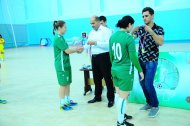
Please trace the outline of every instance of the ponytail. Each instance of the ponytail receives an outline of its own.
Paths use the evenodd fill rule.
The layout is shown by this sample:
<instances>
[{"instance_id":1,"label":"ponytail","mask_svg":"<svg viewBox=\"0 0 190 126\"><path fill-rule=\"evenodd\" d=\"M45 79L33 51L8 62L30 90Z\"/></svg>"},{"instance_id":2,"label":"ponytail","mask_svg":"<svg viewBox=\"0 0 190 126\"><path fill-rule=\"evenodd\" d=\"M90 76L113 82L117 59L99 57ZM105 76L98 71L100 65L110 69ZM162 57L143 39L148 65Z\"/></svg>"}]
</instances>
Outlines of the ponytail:
<instances>
[{"instance_id":1,"label":"ponytail","mask_svg":"<svg viewBox=\"0 0 190 126\"><path fill-rule=\"evenodd\" d=\"M55 33L57 21L54 21L53 24L53 35L55 35Z\"/></svg>"}]
</instances>

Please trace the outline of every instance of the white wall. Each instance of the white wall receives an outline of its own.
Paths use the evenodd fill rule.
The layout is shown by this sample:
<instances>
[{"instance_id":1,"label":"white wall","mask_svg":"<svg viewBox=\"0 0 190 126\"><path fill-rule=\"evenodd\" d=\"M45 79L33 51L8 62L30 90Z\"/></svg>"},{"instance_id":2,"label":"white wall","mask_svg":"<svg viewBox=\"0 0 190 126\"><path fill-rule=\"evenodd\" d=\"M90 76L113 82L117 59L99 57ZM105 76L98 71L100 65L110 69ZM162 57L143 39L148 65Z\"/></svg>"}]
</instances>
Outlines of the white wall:
<instances>
[{"instance_id":1,"label":"white wall","mask_svg":"<svg viewBox=\"0 0 190 126\"><path fill-rule=\"evenodd\" d=\"M23 0L0 0L0 24L11 24L9 23L18 24L22 24L26 23L26 19L24 2Z\"/></svg>"},{"instance_id":2,"label":"white wall","mask_svg":"<svg viewBox=\"0 0 190 126\"><path fill-rule=\"evenodd\" d=\"M69 19L84 18L89 17L92 15L119 15L124 14L141 13L143 7L147 6L151 6L156 10L154 11L173 10L186 8L190 8L190 1L188 0L153 0L0 0L0 22L1 24L5 23L9 24L10 22L8 13L7 8L7 4L10 11L10 16L11 14L13 24L18 24L29 23L38 22L51 21L57 19L62 19L64 20Z\"/></svg>"}]
</instances>

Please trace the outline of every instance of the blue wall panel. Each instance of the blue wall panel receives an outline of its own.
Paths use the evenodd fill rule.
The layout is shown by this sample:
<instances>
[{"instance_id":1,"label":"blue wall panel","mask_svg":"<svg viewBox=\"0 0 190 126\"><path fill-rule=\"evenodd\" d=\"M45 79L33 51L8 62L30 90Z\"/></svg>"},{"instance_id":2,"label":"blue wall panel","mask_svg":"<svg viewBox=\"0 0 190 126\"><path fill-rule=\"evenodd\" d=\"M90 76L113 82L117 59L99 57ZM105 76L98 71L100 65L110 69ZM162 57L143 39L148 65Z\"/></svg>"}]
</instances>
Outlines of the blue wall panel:
<instances>
[{"instance_id":1,"label":"blue wall panel","mask_svg":"<svg viewBox=\"0 0 190 126\"><path fill-rule=\"evenodd\" d=\"M165 41L168 42L176 41L177 42L182 42L187 41L185 42L190 42L189 27L190 29L190 17L186 15L190 14L190 9L183 9L181 10L164 11L156 12L155 15L155 21L158 25L162 26L165 30ZM36 23L28 24L27 30L28 32L28 40L29 44L39 44L39 40L44 37L48 38L52 38L52 28L53 22L42 22L40 23ZM74 36L80 36L82 31L83 32L87 32L88 33L91 29L89 18L80 18L82 19L77 19L65 20L67 24L67 32L65 36L66 38L70 38ZM125 15L115 15L113 16L108 16L108 26L116 31L118 30L115 26L115 25L120 18ZM135 25L143 25L143 22L141 13L136 13L138 14L131 14L131 15L135 20Z\"/></svg>"}]
</instances>

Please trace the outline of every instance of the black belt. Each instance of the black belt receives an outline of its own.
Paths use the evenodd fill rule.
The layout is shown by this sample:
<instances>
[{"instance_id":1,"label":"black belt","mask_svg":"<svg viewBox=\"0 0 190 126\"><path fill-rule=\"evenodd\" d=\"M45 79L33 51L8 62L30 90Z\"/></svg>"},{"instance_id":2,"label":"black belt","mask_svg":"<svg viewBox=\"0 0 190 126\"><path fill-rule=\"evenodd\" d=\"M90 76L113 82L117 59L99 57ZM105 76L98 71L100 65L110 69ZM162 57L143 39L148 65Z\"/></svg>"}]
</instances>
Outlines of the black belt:
<instances>
[{"instance_id":1,"label":"black belt","mask_svg":"<svg viewBox=\"0 0 190 126\"><path fill-rule=\"evenodd\" d=\"M92 58L93 57L104 55L110 52L106 52L104 53L96 54L92 54Z\"/></svg>"}]
</instances>

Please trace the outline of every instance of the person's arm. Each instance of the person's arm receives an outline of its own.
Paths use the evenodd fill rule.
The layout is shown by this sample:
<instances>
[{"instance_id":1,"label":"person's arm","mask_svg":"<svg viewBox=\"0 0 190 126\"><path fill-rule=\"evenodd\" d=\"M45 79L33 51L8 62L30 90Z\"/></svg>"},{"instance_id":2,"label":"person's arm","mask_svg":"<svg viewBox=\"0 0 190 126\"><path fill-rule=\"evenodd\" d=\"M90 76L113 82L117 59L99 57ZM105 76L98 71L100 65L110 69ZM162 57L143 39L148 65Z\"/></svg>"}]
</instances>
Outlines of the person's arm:
<instances>
[{"instance_id":1,"label":"person's arm","mask_svg":"<svg viewBox=\"0 0 190 126\"><path fill-rule=\"evenodd\" d=\"M131 34L132 34L134 38L138 38L138 36L139 26L135 27L131 32Z\"/></svg>"},{"instance_id":2,"label":"person's arm","mask_svg":"<svg viewBox=\"0 0 190 126\"><path fill-rule=\"evenodd\" d=\"M83 53L81 52L85 49L81 46L79 47L71 47L65 50L64 52L67 54L78 53Z\"/></svg>"},{"instance_id":3,"label":"person's arm","mask_svg":"<svg viewBox=\"0 0 190 126\"><path fill-rule=\"evenodd\" d=\"M136 49L134 40L131 35L131 38L128 40L130 41L128 45L129 56L133 64L138 71L141 78L140 80L141 82L144 78L144 74L141 67L138 59L136 55Z\"/></svg>"},{"instance_id":4,"label":"person's arm","mask_svg":"<svg viewBox=\"0 0 190 126\"><path fill-rule=\"evenodd\" d=\"M141 67L138 59L136 55L136 51L135 42L133 38L132 39L132 35L129 39L128 47L129 55L130 59L132 63L138 71L139 73L142 72L142 68Z\"/></svg>"},{"instance_id":5,"label":"person's arm","mask_svg":"<svg viewBox=\"0 0 190 126\"><path fill-rule=\"evenodd\" d=\"M60 37L59 40L58 38L56 44L58 48L65 52L66 54L70 54L75 53L82 50L83 47L73 47L69 48L68 44L66 43L65 39L64 39Z\"/></svg>"},{"instance_id":6,"label":"person's arm","mask_svg":"<svg viewBox=\"0 0 190 126\"><path fill-rule=\"evenodd\" d=\"M145 31L149 32L149 33L153 38L157 45L162 46L164 42L164 34L163 29L160 29L158 34L155 33L149 26L145 26Z\"/></svg>"},{"instance_id":7,"label":"person's arm","mask_svg":"<svg viewBox=\"0 0 190 126\"><path fill-rule=\"evenodd\" d=\"M76 53L77 52L77 48L75 47L71 47L73 48L69 48L63 51L66 52L64 53L69 54Z\"/></svg>"},{"instance_id":8,"label":"person's arm","mask_svg":"<svg viewBox=\"0 0 190 126\"><path fill-rule=\"evenodd\" d=\"M111 65L114 59L113 53L112 52L112 48L111 39L110 37L109 44L109 54L111 63Z\"/></svg>"},{"instance_id":9,"label":"person's arm","mask_svg":"<svg viewBox=\"0 0 190 126\"><path fill-rule=\"evenodd\" d=\"M91 40L89 38L88 44L91 45L98 46L99 48L106 49L108 48L109 40L112 34L112 31L107 29L102 32L103 35L101 36L103 36L101 40L97 41Z\"/></svg>"}]
</instances>

